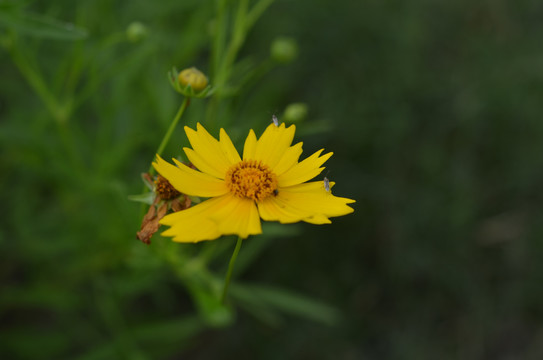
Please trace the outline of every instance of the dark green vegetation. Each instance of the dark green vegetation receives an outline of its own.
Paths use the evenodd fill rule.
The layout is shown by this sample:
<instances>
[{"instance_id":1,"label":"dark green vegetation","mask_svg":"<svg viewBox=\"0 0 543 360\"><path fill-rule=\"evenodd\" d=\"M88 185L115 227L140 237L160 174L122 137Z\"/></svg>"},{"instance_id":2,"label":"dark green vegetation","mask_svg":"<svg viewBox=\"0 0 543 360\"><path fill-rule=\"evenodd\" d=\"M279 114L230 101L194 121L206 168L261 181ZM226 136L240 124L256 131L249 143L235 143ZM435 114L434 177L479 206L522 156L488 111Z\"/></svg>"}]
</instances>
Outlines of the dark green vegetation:
<instances>
[{"instance_id":1,"label":"dark green vegetation","mask_svg":"<svg viewBox=\"0 0 543 360\"><path fill-rule=\"evenodd\" d=\"M239 145L250 127L261 129L290 103L305 102L309 109L307 119L299 125L297 138L304 141L305 155L323 147L336 153L327 164L328 177L337 182L334 193L356 199L355 213L319 227L308 225L269 228L268 236L250 239L240 254L235 282L231 292L234 311L215 307L194 281L175 271L214 244L181 245L156 237L150 247L134 240L142 208L126 198L141 191L141 178L182 99L167 83L166 72L173 67L195 66L212 73L211 45L215 1L9 1L0 1L0 246L0 359L180 359L543 359L543 51L543 4L535 1L355 1L277 0L255 24L237 58L250 59L237 68L239 74L264 60L263 74L220 102L193 99L183 123L202 121L215 130L225 125ZM280 35L298 39L299 57L292 63L277 66L266 63L271 42ZM216 251L212 268L219 285L235 241L225 239ZM147 27L146 38L126 40L125 29L136 20ZM187 141L180 127L167 148L167 156L178 154ZM183 251L183 264L164 260L164 253ZM33 78L24 69L39 69L44 80ZM76 29L68 29L50 19L75 23ZM303 295L294 297L279 288Z\"/></svg>"}]
</instances>

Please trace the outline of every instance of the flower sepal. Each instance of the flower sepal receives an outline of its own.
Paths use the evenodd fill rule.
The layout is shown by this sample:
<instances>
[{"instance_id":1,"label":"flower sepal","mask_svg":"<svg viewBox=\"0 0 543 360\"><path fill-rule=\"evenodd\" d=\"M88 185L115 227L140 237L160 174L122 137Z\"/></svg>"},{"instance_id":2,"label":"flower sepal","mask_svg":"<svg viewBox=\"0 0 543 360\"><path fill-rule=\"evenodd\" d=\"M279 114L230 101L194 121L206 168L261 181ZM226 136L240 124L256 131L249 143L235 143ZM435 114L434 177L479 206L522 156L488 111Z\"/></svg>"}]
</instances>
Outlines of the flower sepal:
<instances>
[{"instance_id":1,"label":"flower sepal","mask_svg":"<svg viewBox=\"0 0 543 360\"><path fill-rule=\"evenodd\" d=\"M154 202L155 196L156 195L152 192L146 192L146 193L134 195L128 195L128 199L135 202L138 202L150 205Z\"/></svg>"}]
</instances>

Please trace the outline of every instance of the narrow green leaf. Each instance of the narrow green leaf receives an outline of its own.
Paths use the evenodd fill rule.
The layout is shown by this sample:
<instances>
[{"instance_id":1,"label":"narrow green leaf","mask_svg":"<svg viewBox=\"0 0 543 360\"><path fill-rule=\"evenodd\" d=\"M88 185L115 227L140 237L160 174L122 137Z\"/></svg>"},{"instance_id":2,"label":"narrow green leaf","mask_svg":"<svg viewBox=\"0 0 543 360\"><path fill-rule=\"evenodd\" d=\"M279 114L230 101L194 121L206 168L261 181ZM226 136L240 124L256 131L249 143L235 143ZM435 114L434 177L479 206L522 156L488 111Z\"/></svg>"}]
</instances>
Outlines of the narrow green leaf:
<instances>
[{"instance_id":1,"label":"narrow green leaf","mask_svg":"<svg viewBox=\"0 0 543 360\"><path fill-rule=\"evenodd\" d=\"M237 284L232 290L232 296L242 295L240 297L247 301L247 294L251 294L254 298L254 301L258 299L271 308L276 308L286 313L323 323L329 325L335 325L339 322L341 317L340 312L336 309L319 301L310 298L287 290L267 286L257 285L243 285ZM239 287L243 287L241 291L246 290L241 295Z\"/></svg>"},{"instance_id":2,"label":"narrow green leaf","mask_svg":"<svg viewBox=\"0 0 543 360\"><path fill-rule=\"evenodd\" d=\"M178 319L168 320L140 325L135 329L133 331L133 336L141 342L159 344L188 340L200 332L205 329L205 324L198 316L188 316Z\"/></svg>"},{"instance_id":3,"label":"narrow green leaf","mask_svg":"<svg viewBox=\"0 0 543 360\"><path fill-rule=\"evenodd\" d=\"M154 200L154 196L155 196L153 192L146 192L148 193L134 195L130 195L129 194L128 199L132 201L144 203L150 205L152 204Z\"/></svg>"},{"instance_id":4,"label":"narrow green leaf","mask_svg":"<svg viewBox=\"0 0 543 360\"><path fill-rule=\"evenodd\" d=\"M70 23L66 23L47 16L33 13L26 13L22 12L8 11L5 9L0 9L0 25L10 28L20 33L41 38L44 38L60 40L77 40L85 38L88 34L86 30L75 26Z\"/></svg>"},{"instance_id":5,"label":"narrow green leaf","mask_svg":"<svg viewBox=\"0 0 543 360\"><path fill-rule=\"evenodd\" d=\"M280 325L283 321L283 319L276 309L271 308L259 295L254 293L251 289L243 285L233 284L231 290L231 296L235 298L239 306L267 325L275 327Z\"/></svg>"}]
</instances>

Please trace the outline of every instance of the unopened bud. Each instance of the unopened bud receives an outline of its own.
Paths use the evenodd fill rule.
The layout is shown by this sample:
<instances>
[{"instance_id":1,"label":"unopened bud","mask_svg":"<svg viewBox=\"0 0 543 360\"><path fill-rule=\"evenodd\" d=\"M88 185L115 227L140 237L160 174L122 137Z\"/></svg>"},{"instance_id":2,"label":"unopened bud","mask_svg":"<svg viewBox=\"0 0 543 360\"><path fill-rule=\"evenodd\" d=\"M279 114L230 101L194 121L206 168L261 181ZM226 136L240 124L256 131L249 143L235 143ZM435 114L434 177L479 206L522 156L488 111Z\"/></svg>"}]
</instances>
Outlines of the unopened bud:
<instances>
[{"instance_id":1,"label":"unopened bud","mask_svg":"<svg viewBox=\"0 0 543 360\"><path fill-rule=\"evenodd\" d=\"M304 103L292 103L286 107L284 113L283 118L285 122L290 122L294 123L303 121L307 117L308 111L308 106Z\"/></svg>"},{"instance_id":2,"label":"unopened bud","mask_svg":"<svg viewBox=\"0 0 543 360\"><path fill-rule=\"evenodd\" d=\"M143 24L140 22L133 22L127 27L126 31L126 35L129 41L133 43L136 43L143 40L147 35L147 27Z\"/></svg>"},{"instance_id":3,"label":"unopened bud","mask_svg":"<svg viewBox=\"0 0 543 360\"><path fill-rule=\"evenodd\" d=\"M194 67L182 70L179 74L178 79L180 83L184 87L190 85L194 91L200 91L206 88L208 84L208 79L201 71Z\"/></svg>"},{"instance_id":4,"label":"unopened bud","mask_svg":"<svg viewBox=\"0 0 543 360\"><path fill-rule=\"evenodd\" d=\"M297 58L298 52L298 46L296 40L292 38L284 37L279 37L272 42L270 50L272 59L280 63L287 63L291 62Z\"/></svg>"}]
</instances>

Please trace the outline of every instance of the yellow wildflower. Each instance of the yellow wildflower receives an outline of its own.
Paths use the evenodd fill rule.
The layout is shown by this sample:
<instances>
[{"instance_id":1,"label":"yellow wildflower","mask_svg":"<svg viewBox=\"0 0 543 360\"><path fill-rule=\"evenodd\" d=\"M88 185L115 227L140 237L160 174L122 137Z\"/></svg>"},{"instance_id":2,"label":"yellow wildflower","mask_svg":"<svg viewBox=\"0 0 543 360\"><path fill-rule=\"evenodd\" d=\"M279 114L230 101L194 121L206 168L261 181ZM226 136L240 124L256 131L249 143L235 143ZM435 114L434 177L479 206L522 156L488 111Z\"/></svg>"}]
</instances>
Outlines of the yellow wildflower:
<instances>
[{"instance_id":1,"label":"yellow wildflower","mask_svg":"<svg viewBox=\"0 0 543 360\"><path fill-rule=\"evenodd\" d=\"M184 148L187 157L198 170L193 169L173 159L177 167L165 161L158 155L153 165L157 171L169 181L179 192L208 199L188 209L165 216L160 223L171 227L161 235L171 237L178 242L195 242L215 239L223 235L235 234L242 238L262 233L260 219L288 223L303 221L315 224L323 224L330 223L329 217L342 216L354 211L347 204L356 202L354 200L333 196L329 190L335 183L329 181L329 188L325 189L323 181L306 182L319 174L324 168L320 166L331 157L332 152L321 155L323 148L299 163L299 158L302 153L302 142L291 146L295 131L295 126L285 127L284 123L279 126L270 124L258 140L252 129L246 139L242 159L224 129L220 130L220 140L215 139L198 123L196 131L186 126L185 131L193 148Z\"/></svg>"}]
</instances>

